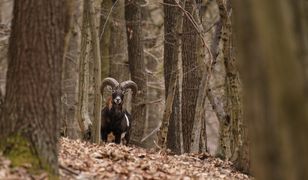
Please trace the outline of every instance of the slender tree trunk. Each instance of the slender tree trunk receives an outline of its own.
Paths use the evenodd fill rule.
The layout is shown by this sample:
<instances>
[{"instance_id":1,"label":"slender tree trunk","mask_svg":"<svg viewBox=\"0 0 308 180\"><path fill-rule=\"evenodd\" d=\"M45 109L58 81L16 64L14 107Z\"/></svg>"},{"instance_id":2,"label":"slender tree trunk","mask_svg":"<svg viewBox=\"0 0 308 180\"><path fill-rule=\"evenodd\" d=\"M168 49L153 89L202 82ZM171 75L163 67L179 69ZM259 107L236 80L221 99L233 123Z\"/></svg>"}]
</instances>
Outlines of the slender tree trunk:
<instances>
[{"instance_id":1,"label":"slender tree trunk","mask_svg":"<svg viewBox=\"0 0 308 180\"><path fill-rule=\"evenodd\" d=\"M126 30L127 34L128 50L129 68L131 72L131 77L134 82L138 85L139 92L136 97L133 97L132 118L133 119L132 123L131 142L136 144L140 144L140 141L144 134L145 123L146 119L146 106L145 102L147 91L147 80L145 70L144 54L143 49L143 45L142 38L143 40L141 25L141 9L140 4L143 2L138 2L141 0L125 0L125 8Z\"/></svg>"},{"instance_id":2,"label":"slender tree trunk","mask_svg":"<svg viewBox=\"0 0 308 180\"><path fill-rule=\"evenodd\" d=\"M11 25L12 18L13 13L12 10L13 12L13 7L14 1L12 0L8 1L2 1L0 6L1 6L0 13L0 23L8 25Z\"/></svg>"},{"instance_id":3,"label":"slender tree trunk","mask_svg":"<svg viewBox=\"0 0 308 180\"><path fill-rule=\"evenodd\" d=\"M234 61L235 59L233 55L233 50L231 36L232 31L231 26L231 20L229 16L230 10L230 1L225 2L222 0L216 0L219 8L220 19L222 24L222 33L221 33L223 44L223 48L222 50L224 63L226 72L225 83L226 101L224 105L224 109L225 114L223 118L221 119L220 124L220 133L218 154L222 158L229 160L234 152L233 145L234 141L235 141L234 137L235 135L233 130L232 132L233 125L238 122L234 122L235 116L240 113L235 111L237 111L239 106L237 103L236 94L232 94L232 90L238 91L238 85L239 81L237 72ZM231 112L235 109L234 113ZM231 87L234 86L234 88Z\"/></svg>"},{"instance_id":4,"label":"slender tree trunk","mask_svg":"<svg viewBox=\"0 0 308 180\"><path fill-rule=\"evenodd\" d=\"M103 79L109 76L110 66L109 67L110 61L110 53L109 55L110 43L112 42L110 38L111 34L110 18L109 16L109 21L107 18L109 14L109 12L112 7L112 0L101 0L101 7L99 33L100 44L101 60L102 61L101 65L102 75L102 79Z\"/></svg>"},{"instance_id":5,"label":"slender tree trunk","mask_svg":"<svg viewBox=\"0 0 308 180\"><path fill-rule=\"evenodd\" d=\"M116 5L114 7L111 15L110 22L110 30L111 28L110 36L109 55L110 57L109 76L114 78L120 82L131 79L130 78L130 74L128 61L127 56L128 55L127 50L127 42L125 18L125 6L124 8L125 2L123 1L118 1ZM125 95L124 105L126 109L130 112L131 112L131 93L129 93Z\"/></svg>"},{"instance_id":6,"label":"slender tree trunk","mask_svg":"<svg viewBox=\"0 0 308 180\"><path fill-rule=\"evenodd\" d=\"M182 102L186 102L182 104L182 112L183 140L184 152L190 152L191 137L193 126L195 114L196 105L201 77L200 74L200 66L198 66L197 57L197 40L198 36L197 31L187 16L184 16L183 26L182 41L182 53L183 75L183 79ZM195 13L194 10L193 1L186 1L185 6L186 11L191 14Z\"/></svg>"},{"instance_id":7,"label":"slender tree trunk","mask_svg":"<svg viewBox=\"0 0 308 180\"><path fill-rule=\"evenodd\" d=\"M271 1L261 0L243 1L235 0L235 25L238 39L239 57L243 65L245 98L246 116L251 137L253 160L253 171L257 179L308 179L308 157L304 155L308 152L307 136L308 118L308 97L305 91L305 84L303 69L301 63L304 57L300 57L298 49L301 44L296 37L298 35L294 28L295 18L305 18L296 16L298 9L294 8L293 3L301 3L301 1L281 0L275 0Z\"/></svg>"},{"instance_id":8,"label":"slender tree trunk","mask_svg":"<svg viewBox=\"0 0 308 180\"><path fill-rule=\"evenodd\" d=\"M59 131L59 125L61 117L61 83L62 65L65 47L65 37L69 28L69 11L67 2L63 0L45 1L27 0L29 1L15 1L14 6L14 17L12 23L12 28L9 46L9 60L7 76L6 94L0 124L1 130L0 134L1 140L0 147L5 156L9 157L14 165L20 165L24 163L32 163L33 168L43 167L53 173L58 173L57 146L57 135Z\"/></svg>"},{"instance_id":9,"label":"slender tree trunk","mask_svg":"<svg viewBox=\"0 0 308 180\"><path fill-rule=\"evenodd\" d=\"M63 83L63 94L65 98L63 103L64 107L64 116L63 118L66 123L67 121L66 133L67 137L72 139L76 139L81 137L80 129L78 125L78 121L76 119L77 110L78 92L78 71L79 57L80 43L81 35L79 26L81 23L81 0L77 0L74 4L72 15L72 23L70 29L70 33L67 50L65 55L64 68L63 72L64 76Z\"/></svg>"},{"instance_id":10,"label":"slender tree trunk","mask_svg":"<svg viewBox=\"0 0 308 180\"><path fill-rule=\"evenodd\" d=\"M168 131L169 123L172 113L174 99L177 87L178 87L177 82L177 74L173 74L172 73L171 78L175 80L171 83L169 83L168 91L169 89L166 100L166 105L162 121L160 129L158 133L158 142L160 146L160 147L165 149L167 144L167 135Z\"/></svg>"},{"instance_id":11,"label":"slender tree trunk","mask_svg":"<svg viewBox=\"0 0 308 180\"><path fill-rule=\"evenodd\" d=\"M125 13L124 8L125 2L123 1L119 1L115 6L111 15L110 24L111 31L110 38L110 46L109 50L110 58L110 64L109 71L110 77L112 77L116 79L120 82L124 81L125 80L129 80L130 77L128 64L127 57L127 39L125 27Z\"/></svg>"},{"instance_id":12,"label":"slender tree trunk","mask_svg":"<svg viewBox=\"0 0 308 180\"><path fill-rule=\"evenodd\" d=\"M180 111L179 81L179 47L180 45L178 33L180 33L181 29L182 21L181 12L178 7L169 5L164 5L164 12L165 16L164 33L165 38L164 45L164 67L165 87L166 101L168 100L169 90L169 84L177 81L176 85L175 90L174 98L172 104L172 111L170 116L168 129L167 140L167 147L173 151L179 154L181 153L181 136L178 130L180 129L179 125L181 120ZM164 0L164 3L169 4L175 4L174 0ZM172 76L173 73L176 76ZM170 78L173 77L173 79Z\"/></svg>"},{"instance_id":13,"label":"slender tree trunk","mask_svg":"<svg viewBox=\"0 0 308 180\"><path fill-rule=\"evenodd\" d=\"M87 0L83 3L85 3L85 8L89 9L90 14L89 15L89 24L91 36L91 44L93 56L94 74L93 72L94 82L94 113L93 126L92 131L93 129L92 138L92 142L99 143L101 138L100 136L101 118L101 113L102 103L100 90L101 78L101 62L100 53L99 38L98 36L96 19L92 0Z\"/></svg>"},{"instance_id":14,"label":"slender tree trunk","mask_svg":"<svg viewBox=\"0 0 308 180\"><path fill-rule=\"evenodd\" d=\"M218 5L223 28L222 32L223 48L223 56L226 73L225 82L226 102L225 106L225 110L226 114L223 122L221 122L220 131L221 132L220 145L221 154L225 159L230 159L234 162L238 169L243 171L248 172L250 167L250 163L248 141L246 130L244 124L242 105L242 100L240 80L239 74L238 65L235 58L233 50L232 26L231 18L232 14L231 3L229 0L224 2L221 0L217 0Z\"/></svg>"},{"instance_id":15,"label":"slender tree trunk","mask_svg":"<svg viewBox=\"0 0 308 180\"><path fill-rule=\"evenodd\" d=\"M80 47L79 66L79 77L78 96L77 113L76 118L79 124L80 130L81 128L81 135L84 139L88 139L91 137L88 137L90 130L91 126L93 129L92 123L90 119L88 107L88 98L89 76L89 58L88 53L89 55L90 42L89 25L88 20L89 22L89 15L90 13L88 7L87 9L84 2L83 7L82 27L81 30L81 43Z\"/></svg>"},{"instance_id":16,"label":"slender tree trunk","mask_svg":"<svg viewBox=\"0 0 308 180\"><path fill-rule=\"evenodd\" d=\"M202 148L206 153L207 145L206 128L205 117L207 90L211 73L208 67L212 65L211 63L212 55L206 47L205 40L205 36L203 27L198 7L195 0L193 3L193 8L195 11L192 17L196 23L198 27L198 32L199 34L197 38L197 49L196 53L197 63L197 67L202 70L202 75L200 78L200 83L198 91L198 95L197 97L193 124L191 137L190 144L190 152L198 153ZM206 60L207 57L210 60ZM206 65L207 62L210 65ZM201 3L200 1L197 2Z\"/></svg>"}]
</instances>

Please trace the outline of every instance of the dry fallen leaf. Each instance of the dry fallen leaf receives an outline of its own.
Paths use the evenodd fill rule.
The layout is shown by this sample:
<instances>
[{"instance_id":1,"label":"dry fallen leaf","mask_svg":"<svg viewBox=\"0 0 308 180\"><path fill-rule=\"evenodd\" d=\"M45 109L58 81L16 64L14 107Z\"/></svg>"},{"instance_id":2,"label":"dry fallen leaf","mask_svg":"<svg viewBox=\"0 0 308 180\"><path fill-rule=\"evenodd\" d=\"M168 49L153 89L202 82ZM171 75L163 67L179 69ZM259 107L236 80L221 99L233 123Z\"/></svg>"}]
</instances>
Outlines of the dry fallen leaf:
<instances>
[{"instance_id":1,"label":"dry fallen leaf","mask_svg":"<svg viewBox=\"0 0 308 180\"><path fill-rule=\"evenodd\" d=\"M148 150L132 146L125 146L112 143L102 143L101 145L97 145L86 142L79 141L62 138L60 142L59 161L62 166L66 167L70 166L72 170L80 171L78 175L71 173L67 173L64 169L60 169L62 179L188 179L250 179L251 177L236 171L232 166L232 162L226 162L215 158L206 153L198 154L191 154L175 155L168 150L162 150L157 152L152 149Z\"/></svg>"},{"instance_id":2,"label":"dry fallen leaf","mask_svg":"<svg viewBox=\"0 0 308 180\"><path fill-rule=\"evenodd\" d=\"M103 143L99 145L77 140L72 140L65 138L61 138L59 144L59 170L61 179L136 179L179 179L183 180L198 179L251 179L251 177L236 171L232 166L232 162L228 162L212 157L208 153L197 154L193 154L173 155L169 150L157 151L152 149L148 150L132 146L119 145L112 143ZM28 171L32 164L25 164L21 167L11 167L11 162L5 158L0 153L0 179L48 179L47 173L42 173L38 175L31 175Z\"/></svg>"}]
</instances>

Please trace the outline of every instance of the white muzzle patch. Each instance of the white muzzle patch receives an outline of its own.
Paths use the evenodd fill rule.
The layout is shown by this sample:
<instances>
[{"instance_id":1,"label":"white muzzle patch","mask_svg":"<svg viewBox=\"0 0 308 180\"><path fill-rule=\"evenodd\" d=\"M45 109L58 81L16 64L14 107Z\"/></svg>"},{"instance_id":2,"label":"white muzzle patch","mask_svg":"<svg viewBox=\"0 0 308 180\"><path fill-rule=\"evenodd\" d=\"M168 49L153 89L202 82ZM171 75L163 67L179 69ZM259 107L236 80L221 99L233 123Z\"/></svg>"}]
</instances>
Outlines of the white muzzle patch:
<instances>
[{"instance_id":1,"label":"white muzzle patch","mask_svg":"<svg viewBox=\"0 0 308 180\"><path fill-rule=\"evenodd\" d=\"M121 99L118 95L114 100L114 103L119 104L123 101Z\"/></svg>"}]
</instances>

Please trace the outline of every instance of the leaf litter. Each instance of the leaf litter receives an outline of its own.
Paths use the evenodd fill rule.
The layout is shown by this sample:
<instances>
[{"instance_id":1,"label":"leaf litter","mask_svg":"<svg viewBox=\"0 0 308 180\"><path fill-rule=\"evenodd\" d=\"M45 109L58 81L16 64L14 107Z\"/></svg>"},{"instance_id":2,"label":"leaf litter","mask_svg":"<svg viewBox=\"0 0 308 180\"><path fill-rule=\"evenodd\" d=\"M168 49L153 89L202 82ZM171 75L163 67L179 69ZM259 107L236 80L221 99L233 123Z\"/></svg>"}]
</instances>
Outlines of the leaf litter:
<instances>
[{"instance_id":1,"label":"leaf litter","mask_svg":"<svg viewBox=\"0 0 308 180\"><path fill-rule=\"evenodd\" d=\"M66 180L73 179L81 180L88 179L127 179L131 180L144 179L152 179L156 180L165 179L185 180L196 179L229 179L244 180L253 178L237 171L232 167L232 163L215 158L206 153L198 154L188 154L176 155L167 150L144 149L139 147L119 145L112 143L93 144L88 142L77 140L73 140L66 138L61 138L59 142L59 167L60 179ZM19 167L11 167L11 162L7 159L0 155L0 179L48 179L47 173L42 173L38 175L32 175L28 172L29 164Z\"/></svg>"}]
</instances>

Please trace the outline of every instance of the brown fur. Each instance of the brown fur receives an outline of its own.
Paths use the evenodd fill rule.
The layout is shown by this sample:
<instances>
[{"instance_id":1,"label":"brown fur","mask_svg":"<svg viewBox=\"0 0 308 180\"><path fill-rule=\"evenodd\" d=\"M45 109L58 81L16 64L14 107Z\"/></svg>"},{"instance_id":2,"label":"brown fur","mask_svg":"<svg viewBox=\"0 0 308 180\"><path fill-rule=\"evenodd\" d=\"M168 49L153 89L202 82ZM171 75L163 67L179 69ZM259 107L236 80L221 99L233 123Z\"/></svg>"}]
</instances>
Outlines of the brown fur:
<instances>
[{"instance_id":1,"label":"brown fur","mask_svg":"<svg viewBox=\"0 0 308 180\"><path fill-rule=\"evenodd\" d=\"M112 105L112 98L110 95L107 99L106 103L106 107L108 107L109 111L111 109Z\"/></svg>"},{"instance_id":2,"label":"brown fur","mask_svg":"<svg viewBox=\"0 0 308 180\"><path fill-rule=\"evenodd\" d=\"M112 132L108 134L107 138L107 142L114 142L115 140L115 134L114 136L113 132Z\"/></svg>"}]
</instances>

